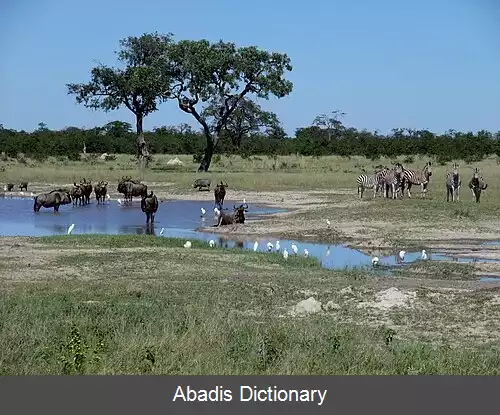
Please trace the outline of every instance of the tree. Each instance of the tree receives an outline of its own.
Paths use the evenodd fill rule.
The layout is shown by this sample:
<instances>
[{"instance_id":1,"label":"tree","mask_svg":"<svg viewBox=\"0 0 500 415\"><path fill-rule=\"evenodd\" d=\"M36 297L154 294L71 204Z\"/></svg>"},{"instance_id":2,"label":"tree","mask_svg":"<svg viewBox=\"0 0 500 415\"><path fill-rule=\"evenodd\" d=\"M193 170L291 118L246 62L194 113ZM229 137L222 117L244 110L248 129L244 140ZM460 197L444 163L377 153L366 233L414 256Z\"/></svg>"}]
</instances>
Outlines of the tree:
<instances>
[{"instance_id":1,"label":"tree","mask_svg":"<svg viewBox=\"0 0 500 415\"><path fill-rule=\"evenodd\" d=\"M208 171L212 157L223 129L227 126L231 116L246 95L253 94L259 98L268 99L271 94L279 98L289 95L293 88L292 82L284 79L284 72L292 70L290 59L286 54L274 53L259 49L255 46L237 48L234 43L223 42L211 43L206 40L193 41L184 40L170 46L165 71L173 77L171 97L177 99L179 108L194 117L202 127L206 140L206 148L198 171ZM199 103L207 103L213 107L217 116L204 113L199 108Z\"/></svg>"},{"instance_id":2,"label":"tree","mask_svg":"<svg viewBox=\"0 0 500 415\"><path fill-rule=\"evenodd\" d=\"M339 110L332 111L333 117L326 114L321 114L315 117L313 121L313 125L320 127L325 127L328 135L328 141L331 141L331 136L332 132L337 130L342 127L342 123L338 118L347 115Z\"/></svg>"},{"instance_id":3,"label":"tree","mask_svg":"<svg viewBox=\"0 0 500 415\"><path fill-rule=\"evenodd\" d=\"M144 34L139 37L130 36L119 41L121 48L117 53L119 62L124 64L124 68L113 68L101 64L91 69L91 82L84 84L67 84L68 93L76 96L77 103L83 103L85 107L106 112L118 109L123 105L135 115L136 121L137 145L136 157L146 165L149 159L149 152L143 131L143 122L145 117L158 109L160 103L168 99L169 83L168 73L162 70L161 63L168 45L172 43L172 34L162 35L156 33Z\"/></svg>"},{"instance_id":4,"label":"tree","mask_svg":"<svg viewBox=\"0 0 500 415\"><path fill-rule=\"evenodd\" d=\"M280 131L281 126L276 113L264 111L259 104L243 96L235 106L234 110L227 120L223 128L230 138L232 143L236 148L240 148L242 139L251 134L260 133L262 128L267 128L266 132L273 131ZM210 126L213 130L221 118L219 110L224 104L218 100L218 96L202 111L201 116L206 119L211 117L213 120ZM229 101L230 107L233 103L234 98Z\"/></svg>"}]
</instances>

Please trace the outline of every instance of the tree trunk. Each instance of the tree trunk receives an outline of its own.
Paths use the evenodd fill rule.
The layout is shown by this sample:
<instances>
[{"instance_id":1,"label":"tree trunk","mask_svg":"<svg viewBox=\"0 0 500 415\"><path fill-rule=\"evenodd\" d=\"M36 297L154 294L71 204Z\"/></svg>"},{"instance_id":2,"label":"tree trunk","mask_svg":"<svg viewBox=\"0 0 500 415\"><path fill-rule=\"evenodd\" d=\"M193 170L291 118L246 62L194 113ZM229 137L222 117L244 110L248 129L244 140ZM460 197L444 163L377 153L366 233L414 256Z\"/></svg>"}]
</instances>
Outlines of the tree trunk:
<instances>
[{"instance_id":1,"label":"tree trunk","mask_svg":"<svg viewBox=\"0 0 500 415\"><path fill-rule=\"evenodd\" d=\"M140 166L147 167L149 160L149 153L146 142L144 137L143 128L143 114L136 114L136 121L137 143L137 156Z\"/></svg>"},{"instance_id":2,"label":"tree trunk","mask_svg":"<svg viewBox=\"0 0 500 415\"><path fill-rule=\"evenodd\" d=\"M207 141L206 150L205 148L204 156L198 169L198 172L208 172L211 162L218 140L218 134L216 133L213 135L209 133L205 132L205 134Z\"/></svg>"}]
</instances>

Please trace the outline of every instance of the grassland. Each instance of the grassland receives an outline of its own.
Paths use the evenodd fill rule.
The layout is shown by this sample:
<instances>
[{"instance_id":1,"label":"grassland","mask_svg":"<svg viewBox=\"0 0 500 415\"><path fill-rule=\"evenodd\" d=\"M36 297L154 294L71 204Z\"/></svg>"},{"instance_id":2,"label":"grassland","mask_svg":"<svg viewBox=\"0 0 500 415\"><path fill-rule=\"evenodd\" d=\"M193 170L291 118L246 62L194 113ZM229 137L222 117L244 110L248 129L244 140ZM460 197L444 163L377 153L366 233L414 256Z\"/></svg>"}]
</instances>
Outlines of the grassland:
<instances>
[{"instance_id":1,"label":"grassland","mask_svg":"<svg viewBox=\"0 0 500 415\"><path fill-rule=\"evenodd\" d=\"M431 269L432 276L417 277L410 271L396 278L377 277L357 272L339 272L322 269L313 259L291 258L286 262L280 255L209 248L206 244L194 243L192 249L184 249L180 240L143 236L66 236L42 238L2 238L0 277L0 374L314 374L500 374L500 354L498 350L500 295L499 289L483 289L466 272L458 285L456 279L436 279L436 269ZM454 275L457 265L437 264L446 275Z\"/></svg>"},{"instance_id":2,"label":"grassland","mask_svg":"<svg viewBox=\"0 0 500 415\"><path fill-rule=\"evenodd\" d=\"M116 161L84 160L77 162L53 159L41 164L27 159L1 161L0 182L29 181L28 192L40 192L59 186L68 186L84 177L108 181L111 196L117 198L116 181L125 174L141 179L163 199L195 199L213 201L213 193L191 189L193 180L202 176L229 183L227 199L266 203L292 210L222 231L240 235L269 235L335 242L345 241L372 254L417 246L461 256L474 255L479 261L473 264L431 262L415 264L401 271L397 277L381 277L365 272L323 270L313 259L291 258L287 261L277 255L210 248L195 242L192 249L182 249L182 241L146 236L80 236L44 238L0 238L0 374L94 373L107 374L151 373L163 374L499 374L500 292L499 284L477 282L477 274L500 274L498 264L480 259L500 259L500 246L480 246L481 241L499 239L500 171L496 157L469 166L460 161L463 187L460 202L446 203L444 179L448 166L433 165L433 173L426 198L419 198L420 188L413 188L413 199L395 200L373 199L369 190L361 201L356 192L356 178L363 168L370 172L376 164L392 165L394 160L290 157L245 159L221 157L208 174L198 174L190 156L178 156L183 166L166 165L173 155L156 155L150 169L138 174L132 157L119 155ZM474 203L466 184L475 166L480 169L489 185L479 204ZM416 159L411 163L403 158L396 159L409 168L422 168L428 159ZM331 229L325 226L326 217L333 223Z\"/></svg>"}]
</instances>

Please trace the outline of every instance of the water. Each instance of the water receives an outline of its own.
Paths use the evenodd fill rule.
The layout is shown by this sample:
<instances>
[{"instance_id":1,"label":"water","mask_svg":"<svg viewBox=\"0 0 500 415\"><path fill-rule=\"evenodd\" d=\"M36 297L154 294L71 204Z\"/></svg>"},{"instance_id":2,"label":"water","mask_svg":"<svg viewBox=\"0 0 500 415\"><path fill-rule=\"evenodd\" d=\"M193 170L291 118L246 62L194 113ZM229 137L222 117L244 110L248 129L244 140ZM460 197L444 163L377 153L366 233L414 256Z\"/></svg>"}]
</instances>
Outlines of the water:
<instances>
[{"instance_id":1,"label":"water","mask_svg":"<svg viewBox=\"0 0 500 415\"><path fill-rule=\"evenodd\" d=\"M258 251L267 251L266 243L276 244L276 238L260 237L248 239L241 237L229 240L227 234L222 236L214 233L195 231L202 226L211 226L216 223L211 202L174 200L161 203L155 219L155 226L148 228L145 223L145 216L140 207L140 201L136 199L131 205L121 205L116 201L106 201L104 205L99 205L93 200L89 205L81 206L64 205L60 207L59 213L54 213L52 209L42 209L37 213L33 212L33 198L0 198L0 236L45 236L66 234L69 226L74 223L73 234L152 234L160 236L160 230L164 228L163 236L205 241L214 240L217 245L229 248L252 249L255 241L259 242ZM319 259L323 267L331 269L359 269L372 268L371 256L342 244L332 245L296 240L280 240L281 251L286 248L292 256L292 243L298 247L298 255L304 256L304 247L309 251L309 255ZM380 263L383 267L377 272L388 276L392 275L391 269L399 268L413 262L420 260L421 252L406 252L404 262L400 261L396 255L379 256ZM249 204L247 221L273 213L287 211L283 209L274 209L266 206ZM447 255L428 252L428 259L433 260L454 261L463 263L474 262L475 258L453 258ZM228 200L225 204L230 210L235 203L240 202ZM205 219L200 216L202 206L206 210ZM487 262L500 262L497 260L480 260Z\"/></svg>"}]
</instances>

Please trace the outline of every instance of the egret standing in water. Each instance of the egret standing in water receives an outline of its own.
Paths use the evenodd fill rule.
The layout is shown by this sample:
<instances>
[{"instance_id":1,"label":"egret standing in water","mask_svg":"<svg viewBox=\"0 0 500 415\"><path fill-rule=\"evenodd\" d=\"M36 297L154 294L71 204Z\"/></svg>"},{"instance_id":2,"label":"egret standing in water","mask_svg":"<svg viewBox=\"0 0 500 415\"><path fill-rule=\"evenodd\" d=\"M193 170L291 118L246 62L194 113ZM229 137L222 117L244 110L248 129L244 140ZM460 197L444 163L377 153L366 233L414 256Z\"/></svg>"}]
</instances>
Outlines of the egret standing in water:
<instances>
[{"instance_id":1,"label":"egret standing in water","mask_svg":"<svg viewBox=\"0 0 500 415\"><path fill-rule=\"evenodd\" d=\"M75 226L75 224L71 224L68 229L67 232L68 235L70 235L73 230Z\"/></svg>"},{"instance_id":2,"label":"egret standing in water","mask_svg":"<svg viewBox=\"0 0 500 415\"><path fill-rule=\"evenodd\" d=\"M309 252L305 247L304 252L304 256L307 258L309 256Z\"/></svg>"},{"instance_id":3,"label":"egret standing in water","mask_svg":"<svg viewBox=\"0 0 500 415\"><path fill-rule=\"evenodd\" d=\"M122 203L121 199L117 199L118 204L121 205Z\"/></svg>"},{"instance_id":4,"label":"egret standing in water","mask_svg":"<svg viewBox=\"0 0 500 415\"><path fill-rule=\"evenodd\" d=\"M285 248L283 252L283 256L285 260L288 258L288 252L286 248Z\"/></svg>"},{"instance_id":5,"label":"egret standing in water","mask_svg":"<svg viewBox=\"0 0 500 415\"><path fill-rule=\"evenodd\" d=\"M214 247L215 243L215 241L214 240L210 240L209 243L209 245L210 247Z\"/></svg>"},{"instance_id":6,"label":"egret standing in water","mask_svg":"<svg viewBox=\"0 0 500 415\"><path fill-rule=\"evenodd\" d=\"M160 236L162 236L164 232L165 229L163 228L161 228L160 232Z\"/></svg>"},{"instance_id":7,"label":"egret standing in water","mask_svg":"<svg viewBox=\"0 0 500 415\"><path fill-rule=\"evenodd\" d=\"M377 266L379 262L379 258L378 257L374 257L372 260L372 264L373 266Z\"/></svg>"},{"instance_id":8,"label":"egret standing in water","mask_svg":"<svg viewBox=\"0 0 500 415\"><path fill-rule=\"evenodd\" d=\"M422 260L427 260L428 257L424 248L421 253L421 256Z\"/></svg>"},{"instance_id":9,"label":"egret standing in water","mask_svg":"<svg viewBox=\"0 0 500 415\"><path fill-rule=\"evenodd\" d=\"M267 251L270 252L271 252L273 248L273 244L270 242L268 242L267 245Z\"/></svg>"},{"instance_id":10,"label":"egret standing in water","mask_svg":"<svg viewBox=\"0 0 500 415\"><path fill-rule=\"evenodd\" d=\"M258 248L258 243L256 240L253 247L254 252L256 252Z\"/></svg>"}]
</instances>

